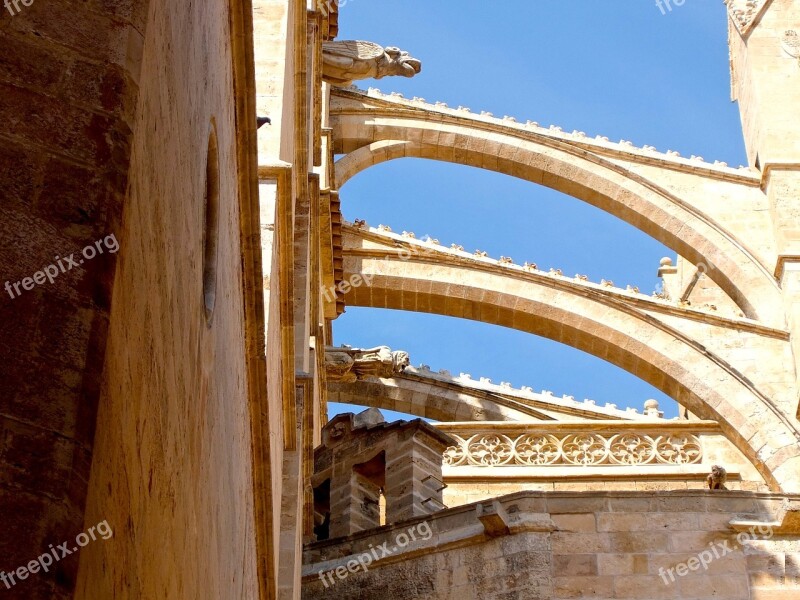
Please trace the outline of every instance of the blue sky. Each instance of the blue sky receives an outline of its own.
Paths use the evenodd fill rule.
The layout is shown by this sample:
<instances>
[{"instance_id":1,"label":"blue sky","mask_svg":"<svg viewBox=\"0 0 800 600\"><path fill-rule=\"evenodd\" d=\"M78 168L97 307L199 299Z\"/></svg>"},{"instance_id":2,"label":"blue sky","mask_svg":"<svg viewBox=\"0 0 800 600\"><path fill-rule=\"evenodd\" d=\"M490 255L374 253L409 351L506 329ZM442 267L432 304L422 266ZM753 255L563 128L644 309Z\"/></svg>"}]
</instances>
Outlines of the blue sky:
<instances>
[{"instance_id":1,"label":"blue sky","mask_svg":"<svg viewBox=\"0 0 800 600\"><path fill-rule=\"evenodd\" d=\"M358 84L428 99L541 123L656 147L736 165L746 164L737 105L730 102L726 14L720 0L689 0L665 14L650 0L503 0L494 2L409 0L399 3L350 0L340 10L340 39L363 39L400 47L423 61L423 72L413 79L387 78ZM485 249L491 257L510 256L515 259L563 269L566 274L585 273L594 281L611 278L617 285L633 284L648 292L656 288L659 259L674 252L625 223L582 202L543 187L495 173L419 159L401 159L373 167L348 182L341 191L343 213L348 220L360 219L437 238L444 244L459 243L468 250ZM433 315L350 307L334 324L334 343L365 347L383 344L409 351L413 363L460 372L569 395L640 408L647 398L658 398L669 417L678 414L667 396L611 364L555 342L492 325ZM346 407L331 405L331 415Z\"/></svg>"}]
</instances>

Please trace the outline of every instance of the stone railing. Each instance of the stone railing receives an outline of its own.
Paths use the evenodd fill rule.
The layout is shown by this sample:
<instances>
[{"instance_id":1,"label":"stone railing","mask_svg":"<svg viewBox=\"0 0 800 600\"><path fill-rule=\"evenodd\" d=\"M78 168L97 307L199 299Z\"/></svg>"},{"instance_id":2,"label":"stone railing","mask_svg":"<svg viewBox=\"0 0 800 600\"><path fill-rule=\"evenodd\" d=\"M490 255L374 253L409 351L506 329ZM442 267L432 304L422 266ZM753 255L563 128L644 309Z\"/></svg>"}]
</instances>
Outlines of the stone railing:
<instances>
[{"instance_id":1,"label":"stone railing","mask_svg":"<svg viewBox=\"0 0 800 600\"><path fill-rule=\"evenodd\" d=\"M719 435L717 423L701 421L675 421L655 425L645 423L595 422L521 424L517 423L461 423L437 424L438 428L455 439L457 444L446 449L443 458L444 465L450 467L468 466L477 467L544 467L551 466L564 467L674 465L695 465L703 462L703 439L704 434Z\"/></svg>"}]
</instances>

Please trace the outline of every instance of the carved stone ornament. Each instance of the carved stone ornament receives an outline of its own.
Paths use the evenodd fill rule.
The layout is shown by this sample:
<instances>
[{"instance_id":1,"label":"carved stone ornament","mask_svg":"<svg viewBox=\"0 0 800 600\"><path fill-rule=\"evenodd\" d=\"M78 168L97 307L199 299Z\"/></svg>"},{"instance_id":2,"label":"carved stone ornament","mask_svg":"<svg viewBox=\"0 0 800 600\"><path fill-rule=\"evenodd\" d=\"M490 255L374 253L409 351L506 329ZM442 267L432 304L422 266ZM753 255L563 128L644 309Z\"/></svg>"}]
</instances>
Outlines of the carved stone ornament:
<instances>
[{"instance_id":1,"label":"carved stone ornament","mask_svg":"<svg viewBox=\"0 0 800 600\"><path fill-rule=\"evenodd\" d=\"M633 432L623 434L575 433L556 435L541 433L526 434L515 437L486 432L474 435L468 438L450 434L459 443L446 449L444 453L444 464L450 466L468 465L473 466L549 466L642 465L653 464L686 465L699 463L702 458L702 447L698 438L692 434L652 436Z\"/></svg>"},{"instance_id":2,"label":"carved stone ornament","mask_svg":"<svg viewBox=\"0 0 800 600\"><path fill-rule=\"evenodd\" d=\"M353 81L372 78L378 79L388 76L396 76L412 77L420 72L422 66L421 61L412 57L406 52L394 47L385 48L371 41L332 41L323 43L323 79L333 85L339 87L348 87Z\"/></svg>"},{"instance_id":3,"label":"carved stone ornament","mask_svg":"<svg viewBox=\"0 0 800 600\"><path fill-rule=\"evenodd\" d=\"M339 381L347 383L365 379L370 377L388 378L403 372L410 364L409 353L402 351L393 351L387 346L380 346L369 349L350 348L346 347L325 347L325 363L327 376L329 381Z\"/></svg>"},{"instance_id":4,"label":"carved stone ornament","mask_svg":"<svg viewBox=\"0 0 800 600\"><path fill-rule=\"evenodd\" d=\"M707 477L707 483L710 490L725 490L729 489L724 485L727 481L727 472L725 468L720 465L713 465L711 473Z\"/></svg>"},{"instance_id":5,"label":"carved stone ornament","mask_svg":"<svg viewBox=\"0 0 800 600\"><path fill-rule=\"evenodd\" d=\"M800 64L800 38L796 30L786 30L781 39L781 47L786 54L791 57L798 60L798 64Z\"/></svg>"}]
</instances>

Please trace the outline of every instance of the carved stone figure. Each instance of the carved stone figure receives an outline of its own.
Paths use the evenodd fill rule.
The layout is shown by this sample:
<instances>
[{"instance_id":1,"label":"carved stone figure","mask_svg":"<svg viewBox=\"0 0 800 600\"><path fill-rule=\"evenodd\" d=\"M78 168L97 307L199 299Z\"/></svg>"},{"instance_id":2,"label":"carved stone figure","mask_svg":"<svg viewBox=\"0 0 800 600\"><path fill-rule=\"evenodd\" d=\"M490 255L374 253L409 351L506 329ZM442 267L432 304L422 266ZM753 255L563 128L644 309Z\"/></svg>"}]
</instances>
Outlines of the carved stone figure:
<instances>
[{"instance_id":1,"label":"carved stone figure","mask_svg":"<svg viewBox=\"0 0 800 600\"><path fill-rule=\"evenodd\" d=\"M379 79L388 76L397 75L407 77L412 77L421 71L421 61L412 57L406 52L394 47L385 48L372 42L352 41L335 41L323 43L323 79L335 86L342 87L349 86L353 81L371 78Z\"/></svg>"},{"instance_id":2,"label":"carved stone figure","mask_svg":"<svg viewBox=\"0 0 800 600\"><path fill-rule=\"evenodd\" d=\"M346 427L341 423L337 423L331 428L330 433L330 437L333 439L338 439L342 437L346 432Z\"/></svg>"},{"instance_id":3,"label":"carved stone figure","mask_svg":"<svg viewBox=\"0 0 800 600\"><path fill-rule=\"evenodd\" d=\"M371 349L361 349L345 347L327 347L325 351L325 360L327 376L330 381L352 382L370 377L390 377L403 372L410 362L408 353L403 351L393 351L387 346L379 346Z\"/></svg>"},{"instance_id":4,"label":"carved stone figure","mask_svg":"<svg viewBox=\"0 0 800 600\"><path fill-rule=\"evenodd\" d=\"M800 64L800 38L796 30L786 30L781 39L782 48L787 55L798 60L798 64Z\"/></svg>"},{"instance_id":5,"label":"carved stone figure","mask_svg":"<svg viewBox=\"0 0 800 600\"><path fill-rule=\"evenodd\" d=\"M712 466L712 472L707 477L707 482L710 490L725 490L729 489L725 485L727 478L727 472L722 466L718 465Z\"/></svg>"}]
</instances>

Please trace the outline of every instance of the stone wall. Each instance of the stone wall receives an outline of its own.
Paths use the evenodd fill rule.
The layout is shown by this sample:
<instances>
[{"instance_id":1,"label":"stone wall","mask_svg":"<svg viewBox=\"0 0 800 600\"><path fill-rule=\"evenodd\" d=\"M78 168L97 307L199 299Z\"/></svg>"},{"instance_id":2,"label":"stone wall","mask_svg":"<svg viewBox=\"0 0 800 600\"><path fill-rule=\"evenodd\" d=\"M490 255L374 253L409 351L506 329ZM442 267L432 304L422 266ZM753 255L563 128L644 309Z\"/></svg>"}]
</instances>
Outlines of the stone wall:
<instances>
[{"instance_id":1,"label":"stone wall","mask_svg":"<svg viewBox=\"0 0 800 600\"><path fill-rule=\"evenodd\" d=\"M307 546L303 597L307 599L343 598L364 600L387 598L487 599L546 598L568 599L591 598L653 600L662 599L788 600L800 596L800 550L796 534L783 532L774 521L786 499L776 495L735 492L680 491L655 494L647 492L551 493L524 492L499 498L496 512L508 527L507 532L481 523L476 504L445 510L424 520L408 521L357 535ZM729 523L746 519L756 522L734 530ZM367 556L386 542L391 553L374 552L370 561Z\"/></svg>"},{"instance_id":2,"label":"stone wall","mask_svg":"<svg viewBox=\"0 0 800 600\"><path fill-rule=\"evenodd\" d=\"M138 89L142 36L146 26L147 0L54 1L19 4L20 13L0 12L0 206L0 281L19 284L41 270L113 233L119 237L131 147L131 132ZM3 517L3 534L0 538L0 570L12 571L64 540L74 539L82 528L114 275L115 253L108 252L60 273L57 278L11 297L4 288L0 300L0 513ZM29 578L9 590L2 586L3 598L71 598L78 565L77 555L70 555L49 571Z\"/></svg>"},{"instance_id":3,"label":"stone wall","mask_svg":"<svg viewBox=\"0 0 800 600\"><path fill-rule=\"evenodd\" d=\"M135 124L128 201L118 235L122 243L116 276L103 388L85 521L86 526L105 520L115 532L111 540L93 542L82 551L76 598L258 598L256 529L249 397L247 293L257 298L259 287L246 293L248 253L243 225L251 191L239 181L248 164L240 156L242 136L255 135L254 110L243 119L237 101L252 90L241 72L236 48L241 31L230 30L242 15L249 17L248 2L152 3L148 23ZM219 180L217 252L205 257L204 245L214 237L207 198L213 194L209 181ZM204 263L216 265L216 302L209 322L204 284ZM209 139L215 136L218 155L217 168L209 149ZM251 177L255 186L255 142L252 138Z\"/></svg>"}]
</instances>

